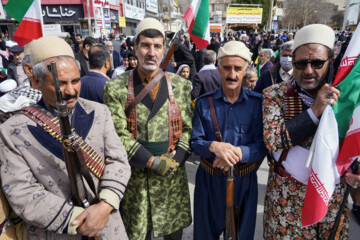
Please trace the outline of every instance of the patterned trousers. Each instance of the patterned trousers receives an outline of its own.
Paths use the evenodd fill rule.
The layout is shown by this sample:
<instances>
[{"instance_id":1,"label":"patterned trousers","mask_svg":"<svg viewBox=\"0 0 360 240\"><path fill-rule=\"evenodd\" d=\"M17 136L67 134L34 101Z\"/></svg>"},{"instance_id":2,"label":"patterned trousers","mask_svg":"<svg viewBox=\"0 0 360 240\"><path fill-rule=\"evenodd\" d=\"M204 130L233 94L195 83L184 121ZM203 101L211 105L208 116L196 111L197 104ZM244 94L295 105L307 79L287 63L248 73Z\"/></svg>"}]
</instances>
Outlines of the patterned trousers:
<instances>
[{"instance_id":1,"label":"patterned trousers","mask_svg":"<svg viewBox=\"0 0 360 240\"><path fill-rule=\"evenodd\" d=\"M293 239L299 240L306 239L328 239L330 235L337 214L345 192L345 188L344 184L338 184L329 202L329 207L326 216L317 224L303 228L301 228L301 216L303 204L307 186L297 181L295 182L280 176L276 173L270 170L265 200L264 211L264 239L282 239L280 240ZM343 222L340 234L342 240L349 239L349 210L346 205L344 212L344 222Z\"/></svg>"}]
</instances>

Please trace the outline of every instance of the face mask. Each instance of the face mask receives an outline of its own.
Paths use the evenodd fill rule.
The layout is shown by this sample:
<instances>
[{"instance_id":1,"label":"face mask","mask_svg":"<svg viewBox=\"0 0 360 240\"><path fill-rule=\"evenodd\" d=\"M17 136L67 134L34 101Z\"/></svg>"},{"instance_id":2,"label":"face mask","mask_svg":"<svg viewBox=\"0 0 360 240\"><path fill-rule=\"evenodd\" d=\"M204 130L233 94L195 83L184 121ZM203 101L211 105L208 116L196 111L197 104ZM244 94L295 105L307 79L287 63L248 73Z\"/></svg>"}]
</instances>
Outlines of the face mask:
<instances>
[{"instance_id":1,"label":"face mask","mask_svg":"<svg viewBox=\"0 0 360 240\"><path fill-rule=\"evenodd\" d=\"M285 69L291 69L293 67L292 64L292 57L288 56L283 56L285 57L280 57L280 62L281 66Z\"/></svg>"}]
</instances>

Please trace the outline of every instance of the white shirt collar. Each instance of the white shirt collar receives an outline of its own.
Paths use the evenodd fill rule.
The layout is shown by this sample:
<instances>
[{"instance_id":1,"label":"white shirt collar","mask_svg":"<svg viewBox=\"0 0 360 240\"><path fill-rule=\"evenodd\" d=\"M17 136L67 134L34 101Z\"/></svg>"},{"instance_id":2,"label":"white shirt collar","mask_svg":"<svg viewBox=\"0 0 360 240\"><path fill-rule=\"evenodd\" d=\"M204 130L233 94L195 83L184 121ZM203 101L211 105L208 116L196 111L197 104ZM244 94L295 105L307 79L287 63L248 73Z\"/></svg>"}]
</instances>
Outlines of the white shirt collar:
<instances>
[{"instance_id":1,"label":"white shirt collar","mask_svg":"<svg viewBox=\"0 0 360 240\"><path fill-rule=\"evenodd\" d=\"M293 74L293 68L288 71L289 72L283 71L285 70L281 67L279 71L279 73L281 77L282 80L284 81L288 81L290 78L291 80L291 78Z\"/></svg>"},{"instance_id":2,"label":"white shirt collar","mask_svg":"<svg viewBox=\"0 0 360 240\"><path fill-rule=\"evenodd\" d=\"M206 70L212 70L216 69L216 68L214 64L208 64L210 65L205 65L198 71L200 72Z\"/></svg>"}]
</instances>

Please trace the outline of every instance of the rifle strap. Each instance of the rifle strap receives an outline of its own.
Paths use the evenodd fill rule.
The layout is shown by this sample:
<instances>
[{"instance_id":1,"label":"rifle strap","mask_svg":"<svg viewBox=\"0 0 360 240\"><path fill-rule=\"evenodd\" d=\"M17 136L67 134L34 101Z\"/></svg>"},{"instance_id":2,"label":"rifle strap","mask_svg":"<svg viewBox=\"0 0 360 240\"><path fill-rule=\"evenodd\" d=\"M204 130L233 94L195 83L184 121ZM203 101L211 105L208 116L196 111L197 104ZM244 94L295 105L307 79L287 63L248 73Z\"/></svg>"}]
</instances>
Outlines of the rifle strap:
<instances>
[{"instance_id":1,"label":"rifle strap","mask_svg":"<svg viewBox=\"0 0 360 240\"><path fill-rule=\"evenodd\" d=\"M40 126L53 137L57 140L61 142L62 141L61 134L61 129L58 117L51 118L52 114L47 110L38 105L33 105L31 106L22 108L18 113L22 114L28 117ZM99 179L101 179L105 166L105 162L99 154L87 143L79 136L75 133L75 137L72 142L72 148L76 153L80 161L83 160L89 170ZM86 180L88 181L87 177L92 180L89 174L86 174L87 170L79 166ZM88 183L91 188L91 184L89 181Z\"/></svg>"},{"instance_id":2,"label":"rifle strap","mask_svg":"<svg viewBox=\"0 0 360 240\"><path fill-rule=\"evenodd\" d=\"M168 74L160 68L159 72L134 99L133 69L129 72L128 91L128 98L125 107L125 113L127 117L127 128L131 134L134 139L137 139L137 115L136 106L164 75L166 79L167 83L169 97L168 110L169 141L169 145L167 153L169 153L173 151L182 134L183 123L181 116L181 112L173 92L171 80Z\"/></svg>"},{"instance_id":3,"label":"rifle strap","mask_svg":"<svg viewBox=\"0 0 360 240\"><path fill-rule=\"evenodd\" d=\"M221 142L223 141L221 133L217 120L215 112L215 110L212 96L211 94L208 98L210 109L212 120L213 125L215 132L215 136L216 134L217 141Z\"/></svg>"},{"instance_id":4,"label":"rifle strap","mask_svg":"<svg viewBox=\"0 0 360 240\"><path fill-rule=\"evenodd\" d=\"M165 71L164 71L161 69L159 69L159 71L156 75L142 90L135 98L133 101L126 106L125 112L126 116L130 116L129 115L136 106L148 93L157 83L165 75ZM133 71L135 70L131 70L129 73L129 81L128 85L130 85L130 80L133 89ZM134 93L132 93L133 95L134 97Z\"/></svg>"}]
</instances>

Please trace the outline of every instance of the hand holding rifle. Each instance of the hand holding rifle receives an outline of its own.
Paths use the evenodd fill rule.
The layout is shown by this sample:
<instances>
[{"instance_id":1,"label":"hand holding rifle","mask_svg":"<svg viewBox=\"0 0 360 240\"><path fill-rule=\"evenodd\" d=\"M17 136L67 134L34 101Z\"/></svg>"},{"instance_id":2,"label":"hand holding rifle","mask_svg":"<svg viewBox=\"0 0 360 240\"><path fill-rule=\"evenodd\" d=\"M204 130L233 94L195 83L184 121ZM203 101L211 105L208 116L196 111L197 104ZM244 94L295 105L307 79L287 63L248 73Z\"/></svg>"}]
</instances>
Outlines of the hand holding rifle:
<instances>
[{"instance_id":1,"label":"hand holding rifle","mask_svg":"<svg viewBox=\"0 0 360 240\"><path fill-rule=\"evenodd\" d=\"M63 154L66 167L68 174L71 191L71 199L75 206L85 208L85 211L76 218L71 224L75 226L79 224L78 232L85 236L99 236L108 221L112 206L103 201L99 203L90 206L88 199L88 193L82 178L85 179L96 197L96 194L95 186L85 162L84 158L79 150L81 149L75 147L76 139L76 134L72 131L69 119L69 110L67 107L66 103L63 99L58 77L56 65L56 61L52 61L48 67L51 72L53 77L56 96L56 103L61 131ZM93 239L91 238L85 237L82 239Z\"/></svg>"}]
</instances>

